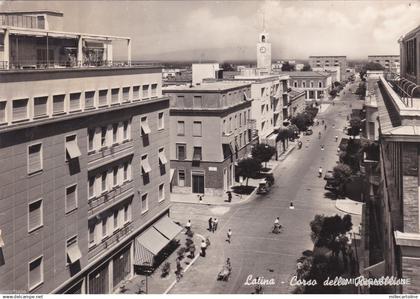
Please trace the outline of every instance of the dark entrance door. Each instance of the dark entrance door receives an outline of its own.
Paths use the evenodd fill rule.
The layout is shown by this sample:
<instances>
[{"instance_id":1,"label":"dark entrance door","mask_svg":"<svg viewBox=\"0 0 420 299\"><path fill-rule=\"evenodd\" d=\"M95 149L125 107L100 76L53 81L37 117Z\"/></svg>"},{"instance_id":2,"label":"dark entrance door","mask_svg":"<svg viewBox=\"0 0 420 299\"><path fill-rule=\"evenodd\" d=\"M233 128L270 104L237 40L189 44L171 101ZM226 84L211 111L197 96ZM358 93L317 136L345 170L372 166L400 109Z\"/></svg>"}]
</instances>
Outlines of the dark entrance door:
<instances>
[{"instance_id":1,"label":"dark entrance door","mask_svg":"<svg viewBox=\"0 0 420 299\"><path fill-rule=\"evenodd\" d=\"M192 174L192 192L195 193L199 193L204 194L204 175L202 174Z\"/></svg>"}]
</instances>

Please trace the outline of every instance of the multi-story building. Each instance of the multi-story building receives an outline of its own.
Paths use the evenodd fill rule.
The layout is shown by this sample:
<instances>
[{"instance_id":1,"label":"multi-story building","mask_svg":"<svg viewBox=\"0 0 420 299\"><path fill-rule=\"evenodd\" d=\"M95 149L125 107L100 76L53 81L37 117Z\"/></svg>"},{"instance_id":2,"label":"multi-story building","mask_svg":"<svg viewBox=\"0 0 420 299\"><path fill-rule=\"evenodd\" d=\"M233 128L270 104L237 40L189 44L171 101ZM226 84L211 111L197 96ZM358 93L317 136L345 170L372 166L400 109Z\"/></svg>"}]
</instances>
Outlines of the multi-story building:
<instances>
[{"instance_id":1,"label":"multi-story building","mask_svg":"<svg viewBox=\"0 0 420 299\"><path fill-rule=\"evenodd\" d=\"M163 92L170 98L170 150L171 170L174 174L172 181L172 192L177 193L189 193L222 195L233 185L236 176L235 172L236 162L250 153L250 145L258 139L253 139L249 125L249 121L252 117L251 106L251 83L227 82L218 82L204 83L193 86L175 86L165 88Z\"/></svg>"},{"instance_id":2,"label":"multi-story building","mask_svg":"<svg viewBox=\"0 0 420 299\"><path fill-rule=\"evenodd\" d=\"M402 37L401 37L399 41L400 45L400 55L401 59L400 64L401 64L400 71L401 77L406 79L417 85L420 85L420 25L418 27L409 32ZM420 93L418 88L413 92L417 92L417 96Z\"/></svg>"},{"instance_id":3,"label":"multi-story building","mask_svg":"<svg viewBox=\"0 0 420 299\"><path fill-rule=\"evenodd\" d=\"M218 79L223 77L223 71L220 67L219 63L195 63L197 64L192 64L192 84L198 84L202 83L204 79Z\"/></svg>"},{"instance_id":4,"label":"multi-story building","mask_svg":"<svg viewBox=\"0 0 420 299\"><path fill-rule=\"evenodd\" d=\"M291 118L304 111L306 105L305 102L305 98L306 92L301 90L293 90L293 89L288 93L289 95L288 114L288 118Z\"/></svg>"},{"instance_id":5,"label":"multi-story building","mask_svg":"<svg viewBox=\"0 0 420 299\"><path fill-rule=\"evenodd\" d=\"M271 63L272 65L271 56L271 44L269 41L269 37L268 33L264 32L262 32L259 36L258 42L256 46L257 54L257 68L259 69L266 74L268 74L271 72L272 68Z\"/></svg>"},{"instance_id":6,"label":"multi-story building","mask_svg":"<svg viewBox=\"0 0 420 299\"><path fill-rule=\"evenodd\" d=\"M347 63L347 57L345 56L309 56L309 63L312 69L316 68L321 67L325 68L337 66L340 68L340 81L343 81L347 79L346 75Z\"/></svg>"},{"instance_id":7,"label":"multi-story building","mask_svg":"<svg viewBox=\"0 0 420 299\"><path fill-rule=\"evenodd\" d=\"M1 39L3 43L4 69L0 71L0 240L0 290L18 290L22 293L111 293L123 280L133 276L134 265L153 265L154 257L174 236L167 228L181 229L169 219L169 165L166 157L169 153L169 99L162 96L161 68L130 65L130 41L128 41L128 60L124 63L112 63L111 49L112 41L126 38L56 31L49 19L50 13L44 12L45 22L49 29L28 28L5 25L1 25ZM22 13L12 17L18 24L32 20L31 15ZM76 56L65 61L63 55L69 46L72 52L75 44ZM11 14L6 14L6 21L11 19ZM95 49L88 47L94 43Z\"/></svg>"},{"instance_id":8,"label":"multi-story building","mask_svg":"<svg viewBox=\"0 0 420 299\"><path fill-rule=\"evenodd\" d=\"M400 56L398 55L368 55L368 62L373 63L375 63L379 64L384 67L385 70L388 71L395 73L399 73L400 69Z\"/></svg>"},{"instance_id":9,"label":"multi-story building","mask_svg":"<svg viewBox=\"0 0 420 299\"><path fill-rule=\"evenodd\" d=\"M290 78L290 87L295 90L305 91L306 95L305 98L308 102L313 101L320 101L328 99L330 91L332 87L332 79L331 74L325 72L303 71L298 72L295 71L291 72L281 72L280 74L284 75L288 75Z\"/></svg>"},{"instance_id":10,"label":"multi-story building","mask_svg":"<svg viewBox=\"0 0 420 299\"><path fill-rule=\"evenodd\" d=\"M259 139L263 142L272 134L275 129L278 129L289 116L288 110L289 106L288 93L288 76L270 75L260 75L257 69L246 69L241 72L241 75L235 76L235 80L237 80L251 83L252 113L252 120L254 123L255 129L258 134Z\"/></svg>"},{"instance_id":11,"label":"multi-story building","mask_svg":"<svg viewBox=\"0 0 420 299\"><path fill-rule=\"evenodd\" d=\"M372 140L378 139L380 152L380 171L376 166L368 171L371 195L369 205L371 219L370 228L371 233L370 238L374 238L376 247L376 254L371 254L372 259L371 264L381 265L384 270L380 275L394 276L410 280L409 284L390 287L389 292L420 293L420 221L419 204L420 192L419 158L420 136L418 129L420 125L420 98L414 91L419 89L418 80L419 62L420 58L418 46L420 26L400 39L401 53L401 77L393 78L386 78L381 74L377 80L368 80L366 103L366 136ZM381 179L375 179L379 174Z\"/></svg>"}]
</instances>

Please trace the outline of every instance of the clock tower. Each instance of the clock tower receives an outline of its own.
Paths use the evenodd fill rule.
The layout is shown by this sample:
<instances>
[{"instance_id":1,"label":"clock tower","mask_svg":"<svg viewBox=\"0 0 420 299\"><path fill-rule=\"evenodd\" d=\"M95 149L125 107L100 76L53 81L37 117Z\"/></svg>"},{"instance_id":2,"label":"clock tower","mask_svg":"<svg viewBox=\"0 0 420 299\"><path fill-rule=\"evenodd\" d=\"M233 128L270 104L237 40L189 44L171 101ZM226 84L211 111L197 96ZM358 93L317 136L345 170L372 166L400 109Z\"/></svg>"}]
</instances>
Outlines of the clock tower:
<instances>
[{"instance_id":1,"label":"clock tower","mask_svg":"<svg viewBox=\"0 0 420 299\"><path fill-rule=\"evenodd\" d=\"M271 72L271 44L269 41L269 37L267 33L264 32L259 35L259 39L257 45L257 68L265 69L267 72Z\"/></svg>"}]
</instances>

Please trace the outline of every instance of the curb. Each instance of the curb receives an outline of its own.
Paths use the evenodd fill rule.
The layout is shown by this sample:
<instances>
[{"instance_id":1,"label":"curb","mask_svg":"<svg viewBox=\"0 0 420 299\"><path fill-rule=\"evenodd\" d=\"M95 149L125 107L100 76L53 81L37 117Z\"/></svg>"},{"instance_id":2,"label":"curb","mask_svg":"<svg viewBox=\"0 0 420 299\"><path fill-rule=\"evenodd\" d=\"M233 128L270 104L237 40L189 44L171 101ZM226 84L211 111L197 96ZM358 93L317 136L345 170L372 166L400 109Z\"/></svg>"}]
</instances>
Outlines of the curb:
<instances>
[{"instance_id":1,"label":"curb","mask_svg":"<svg viewBox=\"0 0 420 299\"><path fill-rule=\"evenodd\" d=\"M279 157L279 161L284 161L291 152L295 149L296 145L295 143L293 146L289 148L286 152Z\"/></svg>"}]
</instances>

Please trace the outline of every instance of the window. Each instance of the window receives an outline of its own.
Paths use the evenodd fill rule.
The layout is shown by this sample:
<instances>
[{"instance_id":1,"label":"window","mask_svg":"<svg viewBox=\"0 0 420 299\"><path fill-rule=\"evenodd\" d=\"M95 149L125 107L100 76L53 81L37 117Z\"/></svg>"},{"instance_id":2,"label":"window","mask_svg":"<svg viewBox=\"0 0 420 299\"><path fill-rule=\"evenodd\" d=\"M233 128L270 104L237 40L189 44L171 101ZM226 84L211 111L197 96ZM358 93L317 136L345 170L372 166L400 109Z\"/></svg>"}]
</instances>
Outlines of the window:
<instances>
[{"instance_id":1,"label":"window","mask_svg":"<svg viewBox=\"0 0 420 299\"><path fill-rule=\"evenodd\" d=\"M80 110L80 101L81 93L71 93L70 96L69 107L69 111L75 111Z\"/></svg>"},{"instance_id":2,"label":"window","mask_svg":"<svg viewBox=\"0 0 420 299\"><path fill-rule=\"evenodd\" d=\"M322 88L322 82L320 80L318 83L318 87L321 88Z\"/></svg>"},{"instance_id":3,"label":"window","mask_svg":"<svg viewBox=\"0 0 420 299\"><path fill-rule=\"evenodd\" d=\"M107 99L108 91L107 89L103 90L99 90L99 93L98 106L106 106L108 103Z\"/></svg>"},{"instance_id":4,"label":"window","mask_svg":"<svg viewBox=\"0 0 420 299\"><path fill-rule=\"evenodd\" d=\"M95 244L95 225L93 223L89 223L89 233L88 237L89 241L89 247L90 247Z\"/></svg>"},{"instance_id":5,"label":"window","mask_svg":"<svg viewBox=\"0 0 420 299\"><path fill-rule=\"evenodd\" d=\"M102 238L104 238L108 235L107 232L107 224L108 218L105 216L102 220Z\"/></svg>"},{"instance_id":6,"label":"window","mask_svg":"<svg viewBox=\"0 0 420 299\"><path fill-rule=\"evenodd\" d=\"M201 161L202 159L202 147L194 147L193 156L193 161Z\"/></svg>"},{"instance_id":7,"label":"window","mask_svg":"<svg viewBox=\"0 0 420 299\"><path fill-rule=\"evenodd\" d=\"M314 82L312 80L310 83L310 87L313 88L314 86Z\"/></svg>"},{"instance_id":8,"label":"window","mask_svg":"<svg viewBox=\"0 0 420 299\"><path fill-rule=\"evenodd\" d=\"M36 118L40 117L47 116L47 110L48 96L44 96L42 97L35 97L34 100L34 118ZM1 118L0 121L1 123Z\"/></svg>"},{"instance_id":9,"label":"window","mask_svg":"<svg viewBox=\"0 0 420 299\"><path fill-rule=\"evenodd\" d=\"M88 151L93 151L95 148L94 143L95 133L95 129L93 128L89 128L88 131Z\"/></svg>"},{"instance_id":10,"label":"window","mask_svg":"<svg viewBox=\"0 0 420 299\"><path fill-rule=\"evenodd\" d=\"M180 136L184 136L185 134L185 122L183 121L178 121L177 124L177 135Z\"/></svg>"},{"instance_id":11,"label":"window","mask_svg":"<svg viewBox=\"0 0 420 299\"><path fill-rule=\"evenodd\" d=\"M151 91L152 97L157 97L157 84L152 84L151 87Z\"/></svg>"},{"instance_id":12,"label":"window","mask_svg":"<svg viewBox=\"0 0 420 299\"><path fill-rule=\"evenodd\" d=\"M265 88L263 88L265 87L261 88L261 96L262 98L265 94Z\"/></svg>"},{"instance_id":13,"label":"window","mask_svg":"<svg viewBox=\"0 0 420 299\"><path fill-rule=\"evenodd\" d=\"M116 104L120 102L119 98L119 94L120 90L119 88L113 88L115 89L111 89L111 104Z\"/></svg>"},{"instance_id":14,"label":"window","mask_svg":"<svg viewBox=\"0 0 420 299\"><path fill-rule=\"evenodd\" d=\"M131 130L130 121L124 121L123 124L123 140L129 140L131 135L130 128Z\"/></svg>"},{"instance_id":15,"label":"window","mask_svg":"<svg viewBox=\"0 0 420 299\"><path fill-rule=\"evenodd\" d=\"M115 166L113 169L113 185L115 188L118 184L118 166Z\"/></svg>"},{"instance_id":16,"label":"window","mask_svg":"<svg viewBox=\"0 0 420 299\"><path fill-rule=\"evenodd\" d=\"M29 146L28 151L28 174L34 173L39 171L42 170L43 166L42 160L42 144L37 144Z\"/></svg>"},{"instance_id":17,"label":"window","mask_svg":"<svg viewBox=\"0 0 420 299\"><path fill-rule=\"evenodd\" d=\"M185 170L178 170L178 186L182 186L181 187L185 186Z\"/></svg>"},{"instance_id":18,"label":"window","mask_svg":"<svg viewBox=\"0 0 420 299\"><path fill-rule=\"evenodd\" d=\"M125 102L129 102L129 99L130 87L124 87L122 90L122 101Z\"/></svg>"},{"instance_id":19,"label":"window","mask_svg":"<svg viewBox=\"0 0 420 299\"><path fill-rule=\"evenodd\" d=\"M112 125L113 137L113 142L114 144L118 142L118 124L114 124Z\"/></svg>"},{"instance_id":20,"label":"window","mask_svg":"<svg viewBox=\"0 0 420 299\"><path fill-rule=\"evenodd\" d=\"M306 82L304 81L302 81L302 87L305 88L306 88Z\"/></svg>"},{"instance_id":21,"label":"window","mask_svg":"<svg viewBox=\"0 0 420 299\"><path fill-rule=\"evenodd\" d=\"M242 113L240 113L239 116L239 127L243 126L242 125Z\"/></svg>"},{"instance_id":22,"label":"window","mask_svg":"<svg viewBox=\"0 0 420 299\"><path fill-rule=\"evenodd\" d=\"M64 113L65 111L64 103L65 97L65 95L63 94L61 95L54 95L53 98L53 114L57 114Z\"/></svg>"},{"instance_id":23,"label":"window","mask_svg":"<svg viewBox=\"0 0 420 299\"><path fill-rule=\"evenodd\" d=\"M159 113L158 114L158 130L160 130L164 128L164 114L165 113L161 112Z\"/></svg>"},{"instance_id":24,"label":"window","mask_svg":"<svg viewBox=\"0 0 420 299\"><path fill-rule=\"evenodd\" d=\"M133 100L135 101L140 99L140 86L133 86Z\"/></svg>"},{"instance_id":25,"label":"window","mask_svg":"<svg viewBox=\"0 0 420 299\"><path fill-rule=\"evenodd\" d=\"M7 122L6 113L6 106L7 102L5 101L1 102L0 103L0 124L5 123Z\"/></svg>"},{"instance_id":26,"label":"window","mask_svg":"<svg viewBox=\"0 0 420 299\"><path fill-rule=\"evenodd\" d=\"M35 288L41 284L43 283L43 258L42 256L38 258L29 263L29 272L28 283L29 291L33 290Z\"/></svg>"},{"instance_id":27,"label":"window","mask_svg":"<svg viewBox=\"0 0 420 299\"><path fill-rule=\"evenodd\" d=\"M151 169L149 162L148 157L147 155L143 155L141 159L141 166L143 174L148 173L152 170Z\"/></svg>"},{"instance_id":28,"label":"window","mask_svg":"<svg viewBox=\"0 0 420 299\"><path fill-rule=\"evenodd\" d=\"M194 96L193 99L193 108L202 108L202 97L200 96Z\"/></svg>"},{"instance_id":29,"label":"window","mask_svg":"<svg viewBox=\"0 0 420 299\"><path fill-rule=\"evenodd\" d=\"M417 51L417 38L413 38L405 42L405 52L406 62L405 67L406 73L410 75L415 76L417 75L417 63L418 65L417 58L418 60Z\"/></svg>"},{"instance_id":30,"label":"window","mask_svg":"<svg viewBox=\"0 0 420 299\"><path fill-rule=\"evenodd\" d=\"M28 99L22 99L18 100L14 100L13 103L13 121L17 121L24 120L28 119Z\"/></svg>"},{"instance_id":31,"label":"window","mask_svg":"<svg viewBox=\"0 0 420 299\"><path fill-rule=\"evenodd\" d=\"M128 205L124 206L124 223L127 223L131 221L131 204L126 204Z\"/></svg>"},{"instance_id":32,"label":"window","mask_svg":"<svg viewBox=\"0 0 420 299\"><path fill-rule=\"evenodd\" d=\"M80 260L81 256L82 258L81 252L78 245L77 235L70 238L66 241L66 250L67 260L67 264L72 264Z\"/></svg>"},{"instance_id":33,"label":"window","mask_svg":"<svg viewBox=\"0 0 420 299\"><path fill-rule=\"evenodd\" d=\"M95 91L88 91L86 92L85 93L85 109L93 108L94 107L94 103Z\"/></svg>"},{"instance_id":34,"label":"window","mask_svg":"<svg viewBox=\"0 0 420 299\"><path fill-rule=\"evenodd\" d=\"M65 210L66 213L73 211L77 208L77 184L71 186L66 188L65 208Z\"/></svg>"},{"instance_id":35,"label":"window","mask_svg":"<svg viewBox=\"0 0 420 299\"><path fill-rule=\"evenodd\" d=\"M147 117L142 117L141 120L141 127L142 135L145 135L150 134L151 131L148 123Z\"/></svg>"},{"instance_id":36,"label":"window","mask_svg":"<svg viewBox=\"0 0 420 299\"><path fill-rule=\"evenodd\" d=\"M77 158L81 156L81 153L77 143L77 140L76 135L70 135L72 136L67 136L65 140L66 156L66 161Z\"/></svg>"},{"instance_id":37,"label":"window","mask_svg":"<svg viewBox=\"0 0 420 299\"><path fill-rule=\"evenodd\" d=\"M95 183L96 179L95 176L93 176L89 178L88 185L88 197L90 198L94 198L95 196Z\"/></svg>"},{"instance_id":38,"label":"window","mask_svg":"<svg viewBox=\"0 0 420 299\"><path fill-rule=\"evenodd\" d=\"M106 147L106 139L107 131L107 127L102 127L101 130L101 147Z\"/></svg>"},{"instance_id":39,"label":"window","mask_svg":"<svg viewBox=\"0 0 420 299\"><path fill-rule=\"evenodd\" d=\"M164 200L165 199L164 188L164 184L160 184L159 186L158 193L158 200L159 202Z\"/></svg>"},{"instance_id":40,"label":"window","mask_svg":"<svg viewBox=\"0 0 420 299\"><path fill-rule=\"evenodd\" d=\"M113 221L114 227L114 231L119 229L118 216L118 210L114 210L113 215Z\"/></svg>"},{"instance_id":41,"label":"window","mask_svg":"<svg viewBox=\"0 0 420 299\"><path fill-rule=\"evenodd\" d=\"M42 226L43 226L43 210L42 199L33 202L29 204L28 223L28 232L31 232Z\"/></svg>"},{"instance_id":42,"label":"window","mask_svg":"<svg viewBox=\"0 0 420 299\"><path fill-rule=\"evenodd\" d=\"M107 190L107 171L105 171L102 173L101 180L101 187L102 193L106 192Z\"/></svg>"},{"instance_id":43,"label":"window","mask_svg":"<svg viewBox=\"0 0 420 299\"><path fill-rule=\"evenodd\" d=\"M184 108L184 96L177 96L176 101L176 106L179 108Z\"/></svg>"},{"instance_id":44,"label":"window","mask_svg":"<svg viewBox=\"0 0 420 299\"><path fill-rule=\"evenodd\" d=\"M199 137L202 136L202 122L200 121L194 121L193 124L193 136Z\"/></svg>"},{"instance_id":45,"label":"window","mask_svg":"<svg viewBox=\"0 0 420 299\"><path fill-rule=\"evenodd\" d=\"M146 193L147 194L143 194L141 200L141 213L144 213L148 211L148 194Z\"/></svg>"},{"instance_id":46,"label":"window","mask_svg":"<svg viewBox=\"0 0 420 299\"><path fill-rule=\"evenodd\" d=\"M298 85L297 81L295 81L294 80L293 85L296 89L298 86Z\"/></svg>"},{"instance_id":47,"label":"window","mask_svg":"<svg viewBox=\"0 0 420 299\"><path fill-rule=\"evenodd\" d=\"M176 147L176 154L177 160L185 160L186 158L186 144L177 144Z\"/></svg>"},{"instance_id":48,"label":"window","mask_svg":"<svg viewBox=\"0 0 420 299\"><path fill-rule=\"evenodd\" d=\"M130 162L126 162L125 164L124 162L123 173L123 180L124 182L130 180L131 180L131 164Z\"/></svg>"},{"instance_id":49,"label":"window","mask_svg":"<svg viewBox=\"0 0 420 299\"><path fill-rule=\"evenodd\" d=\"M143 85L142 88L142 97L144 98L148 98L149 96L149 85Z\"/></svg>"}]
</instances>

